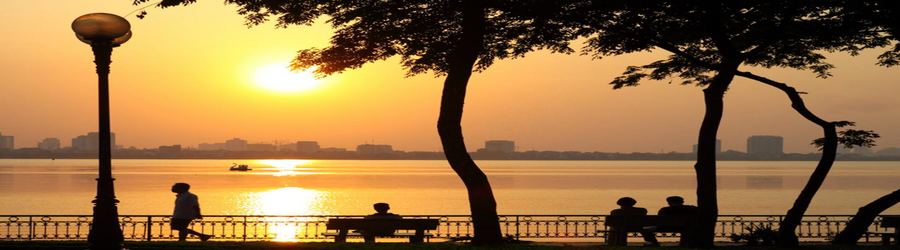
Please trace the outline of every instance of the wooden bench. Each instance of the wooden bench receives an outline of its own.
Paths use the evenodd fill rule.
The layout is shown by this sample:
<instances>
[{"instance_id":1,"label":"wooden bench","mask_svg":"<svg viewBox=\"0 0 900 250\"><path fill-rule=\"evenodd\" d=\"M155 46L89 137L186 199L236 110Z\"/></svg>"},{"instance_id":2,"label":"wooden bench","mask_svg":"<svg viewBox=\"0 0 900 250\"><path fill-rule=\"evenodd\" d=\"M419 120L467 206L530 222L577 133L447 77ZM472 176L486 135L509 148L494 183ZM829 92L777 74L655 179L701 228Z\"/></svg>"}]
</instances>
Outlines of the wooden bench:
<instances>
[{"instance_id":1,"label":"wooden bench","mask_svg":"<svg viewBox=\"0 0 900 250\"><path fill-rule=\"evenodd\" d=\"M866 232L866 241L868 242L870 234L876 234L881 236L883 245L889 245L892 237L898 242L900 242L900 216L882 216L882 221L879 227L886 228L894 228L894 232L886 231L870 231Z\"/></svg>"},{"instance_id":2,"label":"wooden bench","mask_svg":"<svg viewBox=\"0 0 900 250\"><path fill-rule=\"evenodd\" d=\"M364 237L366 242L374 242L374 237L408 237L411 243L423 242L425 237L432 237L434 234L425 233L426 230L435 230L439 224L439 219L330 219L327 223L327 230L338 230L337 234L327 232L323 234L324 236L335 237L335 242L346 242L346 238L349 236L359 237L360 236ZM393 233L394 230L415 230L415 233ZM351 232L351 230L358 230L361 232Z\"/></svg>"},{"instance_id":3,"label":"wooden bench","mask_svg":"<svg viewBox=\"0 0 900 250\"><path fill-rule=\"evenodd\" d=\"M695 218L691 216L667 216L649 215L647 216L605 216L605 224L610 230L602 230L597 232L608 232L607 241L609 245L623 246L627 245L627 232L634 232L651 233L644 229L644 227L655 226L658 228L652 232L674 232L681 233L681 245L685 244L689 239L685 232Z\"/></svg>"}]
</instances>

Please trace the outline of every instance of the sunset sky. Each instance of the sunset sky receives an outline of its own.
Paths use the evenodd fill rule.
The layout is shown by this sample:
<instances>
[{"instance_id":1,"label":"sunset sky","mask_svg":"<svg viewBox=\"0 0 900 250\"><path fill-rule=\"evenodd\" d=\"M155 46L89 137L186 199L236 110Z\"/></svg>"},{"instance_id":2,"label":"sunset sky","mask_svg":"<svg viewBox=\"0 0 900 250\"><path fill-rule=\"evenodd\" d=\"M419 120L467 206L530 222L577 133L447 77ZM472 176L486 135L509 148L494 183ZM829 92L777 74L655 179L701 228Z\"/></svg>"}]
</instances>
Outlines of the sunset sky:
<instances>
[{"instance_id":1,"label":"sunset sky","mask_svg":"<svg viewBox=\"0 0 900 250\"><path fill-rule=\"evenodd\" d=\"M397 57L326 78L313 88L292 92L270 90L257 83L255 73L262 67L291 61L298 49L327 46L332 30L323 21L316 25L275 29L273 23L247 29L233 5L224 5L222 0L201 0L195 5L167 9L149 8L147 17L140 21L133 14L125 17L132 23L133 39L114 50L111 68L111 124L119 145L154 148L160 145L214 143L237 137L253 142L314 140L324 147L351 148L366 141L393 145L395 150L416 151L440 151L440 143L435 127L443 79L424 74L406 79ZM486 71L472 75L463 120L464 133L470 152L482 147L485 140L515 140L520 151L535 150L626 152L691 152L703 114L702 87L678 85L679 80L644 83L638 87L613 90L608 83L631 65L642 65L669 55L663 52L645 53L593 60L585 56L536 52L522 59L500 61ZM0 76L0 134L15 136L16 148L35 147L37 142L48 137L59 138L68 147L73 137L97 130L97 87L91 47L78 41L70 27L72 20L85 13L102 12L125 15L140 7L130 5L132 0L100 0L88 1L53 0L47 1L0 1ZM875 49L853 58L845 54L829 54L829 61L837 66L830 79L817 79L813 73L786 69L740 68L790 84L803 92L809 109L826 120L848 120L857 122L857 129L873 130L882 135L877 148L900 147L900 83L900 68L875 67L875 57L885 49ZM774 88L737 77L725 99L725 116L719 133L724 149L746 151L746 138L752 135L783 135L786 152L815 152L809 141L822 136L820 129L793 111L786 96Z\"/></svg>"}]
</instances>

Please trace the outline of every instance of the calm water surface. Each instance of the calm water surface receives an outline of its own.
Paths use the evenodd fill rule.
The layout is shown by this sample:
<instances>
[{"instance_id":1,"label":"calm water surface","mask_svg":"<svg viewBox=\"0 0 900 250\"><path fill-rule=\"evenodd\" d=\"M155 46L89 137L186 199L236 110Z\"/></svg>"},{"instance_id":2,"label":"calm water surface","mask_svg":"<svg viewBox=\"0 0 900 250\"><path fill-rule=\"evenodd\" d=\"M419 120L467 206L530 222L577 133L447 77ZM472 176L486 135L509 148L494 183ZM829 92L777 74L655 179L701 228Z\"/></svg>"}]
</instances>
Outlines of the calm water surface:
<instances>
[{"instance_id":1,"label":"calm water surface","mask_svg":"<svg viewBox=\"0 0 900 250\"><path fill-rule=\"evenodd\" d=\"M403 215L469 214L465 187L445 161L269 160L113 160L113 169L119 212L124 215L165 215L171 213L175 196L169 191L172 183L185 182L192 184L192 192L199 196L203 213L210 215L262 214L269 215L322 214L357 215L371 213L371 203L390 202L393 212ZM615 207L616 198L628 196L638 199L638 205L654 211L665 205L665 196L682 195L689 204L696 204L693 161L478 161L479 166L489 175L501 214L605 214ZM73 215L90 214L96 190L97 160L26 160L2 159L0 165L0 215ZM719 161L719 192L720 214L784 214L799 193L817 162L754 162ZM900 162L837 162L807 214L853 214L861 206L900 187ZM254 170L246 172L228 171L232 163L247 164ZM894 207L887 212L900 215L900 208Z\"/></svg>"}]
</instances>

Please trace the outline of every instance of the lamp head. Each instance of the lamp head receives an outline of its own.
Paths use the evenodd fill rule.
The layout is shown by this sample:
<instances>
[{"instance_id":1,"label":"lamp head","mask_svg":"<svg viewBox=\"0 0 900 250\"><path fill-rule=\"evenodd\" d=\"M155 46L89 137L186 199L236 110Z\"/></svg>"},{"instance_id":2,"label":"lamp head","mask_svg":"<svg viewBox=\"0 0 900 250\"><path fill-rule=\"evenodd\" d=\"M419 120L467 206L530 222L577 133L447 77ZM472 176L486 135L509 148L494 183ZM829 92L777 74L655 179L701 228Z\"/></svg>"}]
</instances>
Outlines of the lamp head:
<instances>
[{"instance_id":1,"label":"lamp head","mask_svg":"<svg viewBox=\"0 0 900 250\"><path fill-rule=\"evenodd\" d=\"M85 41L89 41L106 40L112 40L114 44L121 44L131 38L130 24L127 20L117 15L105 13L91 13L79 17L74 20L72 24L72 28L79 40Z\"/></svg>"},{"instance_id":2,"label":"lamp head","mask_svg":"<svg viewBox=\"0 0 900 250\"><path fill-rule=\"evenodd\" d=\"M126 42L131 38L133 33L130 30L129 32L122 36L114 39L111 43L114 47ZM87 39L84 37L77 34L76 33L76 38L80 40L82 42L86 44L92 44L92 41Z\"/></svg>"}]
</instances>

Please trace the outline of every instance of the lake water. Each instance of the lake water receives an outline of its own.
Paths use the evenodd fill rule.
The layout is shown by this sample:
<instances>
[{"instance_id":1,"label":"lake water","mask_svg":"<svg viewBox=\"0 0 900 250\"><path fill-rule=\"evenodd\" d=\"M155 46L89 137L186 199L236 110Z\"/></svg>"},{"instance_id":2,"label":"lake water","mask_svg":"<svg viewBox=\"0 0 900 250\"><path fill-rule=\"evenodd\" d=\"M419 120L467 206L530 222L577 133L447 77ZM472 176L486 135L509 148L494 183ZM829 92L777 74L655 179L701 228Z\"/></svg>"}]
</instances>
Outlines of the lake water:
<instances>
[{"instance_id":1,"label":"lake water","mask_svg":"<svg viewBox=\"0 0 900 250\"><path fill-rule=\"evenodd\" d=\"M372 213L371 203L390 202L393 212L403 215L464 215L469 213L466 193L462 183L445 161L301 160L113 160L113 169L119 213L123 215L166 215L171 213L175 196L169 189L174 182L186 182L192 185L191 191L199 196L203 213L209 215L359 215ZM479 165L490 178L501 214L585 215L604 214L616 207L615 200L627 195L638 200L638 206L645 207L653 213L665 204L665 197L675 195L684 196L688 204L696 204L693 161L478 161ZM0 164L0 215L89 215L93 206L90 202L96 194L97 160L31 160L1 159ZM720 215L783 215L799 193L817 162L719 161L719 197ZM807 213L811 215L854 214L859 207L900 187L900 162L837 162ZM247 164L254 170L245 172L228 171L232 163ZM900 214L900 207L894 206L886 214Z\"/></svg>"}]
</instances>

